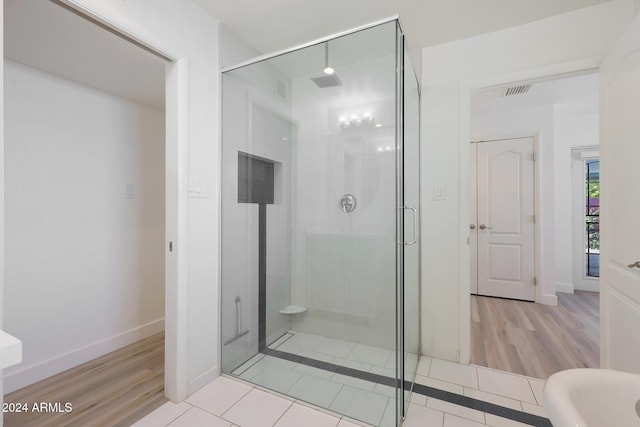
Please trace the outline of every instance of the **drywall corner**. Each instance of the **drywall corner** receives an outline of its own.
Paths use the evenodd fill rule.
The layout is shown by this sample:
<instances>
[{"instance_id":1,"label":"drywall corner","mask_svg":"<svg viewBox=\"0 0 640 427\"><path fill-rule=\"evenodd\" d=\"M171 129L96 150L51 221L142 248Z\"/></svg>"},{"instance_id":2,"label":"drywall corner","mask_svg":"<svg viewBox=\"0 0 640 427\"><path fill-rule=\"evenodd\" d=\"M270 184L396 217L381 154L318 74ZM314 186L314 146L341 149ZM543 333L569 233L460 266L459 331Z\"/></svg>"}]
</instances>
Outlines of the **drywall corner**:
<instances>
[{"instance_id":1,"label":"drywall corner","mask_svg":"<svg viewBox=\"0 0 640 427\"><path fill-rule=\"evenodd\" d=\"M557 296L554 294L541 294L539 300L535 302L546 305L557 306L558 304L557 300Z\"/></svg>"},{"instance_id":2,"label":"drywall corner","mask_svg":"<svg viewBox=\"0 0 640 427\"><path fill-rule=\"evenodd\" d=\"M218 49L220 70L226 68L250 59L259 55L259 52L252 48L241 40L233 33L223 25L219 23L218 28Z\"/></svg>"},{"instance_id":3,"label":"drywall corner","mask_svg":"<svg viewBox=\"0 0 640 427\"><path fill-rule=\"evenodd\" d=\"M573 284L567 283L562 283L558 282L557 284L556 282L556 292L558 292L572 294L574 293L574 288Z\"/></svg>"}]
</instances>

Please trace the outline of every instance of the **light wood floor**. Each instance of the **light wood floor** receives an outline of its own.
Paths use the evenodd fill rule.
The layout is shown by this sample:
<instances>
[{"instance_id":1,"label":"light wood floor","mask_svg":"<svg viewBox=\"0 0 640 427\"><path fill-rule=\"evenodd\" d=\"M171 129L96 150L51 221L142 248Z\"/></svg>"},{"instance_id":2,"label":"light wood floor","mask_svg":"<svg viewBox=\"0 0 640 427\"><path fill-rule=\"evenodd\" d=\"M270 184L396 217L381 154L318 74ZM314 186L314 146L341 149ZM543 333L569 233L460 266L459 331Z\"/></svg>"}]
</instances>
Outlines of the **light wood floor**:
<instances>
[{"instance_id":1,"label":"light wood floor","mask_svg":"<svg viewBox=\"0 0 640 427\"><path fill-rule=\"evenodd\" d=\"M4 402L28 403L30 413L4 413L4 427L59 426L129 426L167 401L164 397L164 334L160 333L89 362L4 396ZM40 402L61 403L62 409L67 402L72 403L72 411L67 413L31 413L32 404Z\"/></svg>"},{"instance_id":2,"label":"light wood floor","mask_svg":"<svg viewBox=\"0 0 640 427\"><path fill-rule=\"evenodd\" d=\"M550 306L528 302L471 295L471 363L496 369L543 379L558 371L572 368L583 367L599 368L599 294L584 292L577 292L573 294L558 293L558 306Z\"/></svg>"}]
</instances>

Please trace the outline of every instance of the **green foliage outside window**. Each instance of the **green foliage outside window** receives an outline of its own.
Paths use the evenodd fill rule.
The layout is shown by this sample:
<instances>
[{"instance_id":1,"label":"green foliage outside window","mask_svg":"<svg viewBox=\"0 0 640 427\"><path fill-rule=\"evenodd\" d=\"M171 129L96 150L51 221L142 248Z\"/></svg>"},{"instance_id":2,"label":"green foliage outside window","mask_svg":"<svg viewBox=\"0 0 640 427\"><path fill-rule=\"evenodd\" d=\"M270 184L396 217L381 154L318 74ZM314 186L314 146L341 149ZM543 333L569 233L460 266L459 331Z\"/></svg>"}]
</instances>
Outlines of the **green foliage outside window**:
<instances>
[{"instance_id":1,"label":"green foliage outside window","mask_svg":"<svg viewBox=\"0 0 640 427\"><path fill-rule=\"evenodd\" d=\"M599 203L600 193L599 180L594 179L587 176L585 192L587 199L587 229L588 247L589 251L594 250L599 250L599 212L600 214Z\"/></svg>"}]
</instances>

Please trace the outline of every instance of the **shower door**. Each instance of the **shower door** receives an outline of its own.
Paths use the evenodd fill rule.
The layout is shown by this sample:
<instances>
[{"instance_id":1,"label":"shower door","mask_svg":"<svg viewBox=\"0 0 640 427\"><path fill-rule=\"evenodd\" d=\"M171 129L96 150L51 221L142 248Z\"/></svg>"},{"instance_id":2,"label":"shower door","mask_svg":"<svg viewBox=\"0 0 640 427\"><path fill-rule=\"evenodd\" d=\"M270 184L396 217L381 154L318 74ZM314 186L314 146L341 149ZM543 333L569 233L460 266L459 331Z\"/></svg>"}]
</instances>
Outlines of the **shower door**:
<instances>
[{"instance_id":1,"label":"shower door","mask_svg":"<svg viewBox=\"0 0 640 427\"><path fill-rule=\"evenodd\" d=\"M398 23L392 20L224 71L222 81L222 287L221 298L222 372L376 426L394 427L401 423L418 362L418 219L418 90Z\"/></svg>"},{"instance_id":2,"label":"shower door","mask_svg":"<svg viewBox=\"0 0 640 427\"><path fill-rule=\"evenodd\" d=\"M397 232L399 237L396 252L398 265L396 283L397 294L398 330L398 352L397 375L402 385L397 394L397 414L399 423L406 414L419 360L420 314L420 252L419 247L420 225L420 160L419 87L404 36L398 22L397 52L398 70L397 109L398 113L397 148L398 153L396 167L397 178L396 201L398 212Z\"/></svg>"}]
</instances>

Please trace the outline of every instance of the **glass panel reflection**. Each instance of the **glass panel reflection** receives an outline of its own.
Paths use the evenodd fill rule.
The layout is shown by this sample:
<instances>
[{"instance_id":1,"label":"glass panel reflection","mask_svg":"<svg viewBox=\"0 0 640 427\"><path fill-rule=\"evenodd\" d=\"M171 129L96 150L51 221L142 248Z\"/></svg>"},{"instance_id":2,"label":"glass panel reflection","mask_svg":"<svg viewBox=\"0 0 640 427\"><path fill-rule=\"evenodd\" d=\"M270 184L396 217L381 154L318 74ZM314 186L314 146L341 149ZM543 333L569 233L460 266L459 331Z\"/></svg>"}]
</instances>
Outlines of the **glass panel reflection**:
<instances>
[{"instance_id":1,"label":"glass panel reflection","mask_svg":"<svg viewBox=\"0 0 640 427\"><path fill-rule=\"evenodd\" d=\"M396 309L396 237L393 230L397 212L396 191L398 145L396 139L396 59L396 21L390 22L223 73L222 156L222 371L248 381L377 426L397 426L396 396L404 394L397 390L396 356L398 349L396 340L399 321ZM410 299L411 330L406 331L413 373L417 362L417 273L412 273ZM417 87L413 78L411 102L417 102ZM417 269L417 263L412 261L399 267ZM417 150L417 127L410 132Z\"/></svg>"}]
</instances>

